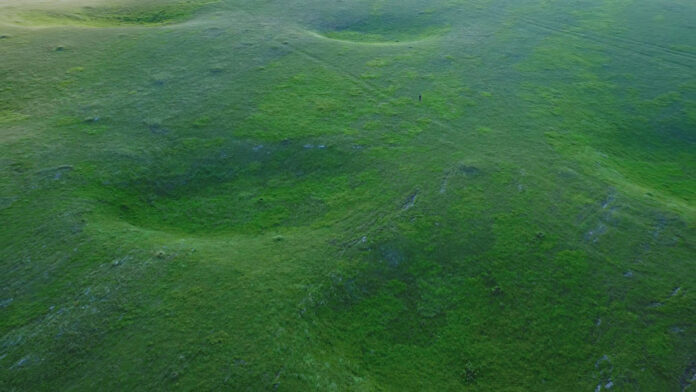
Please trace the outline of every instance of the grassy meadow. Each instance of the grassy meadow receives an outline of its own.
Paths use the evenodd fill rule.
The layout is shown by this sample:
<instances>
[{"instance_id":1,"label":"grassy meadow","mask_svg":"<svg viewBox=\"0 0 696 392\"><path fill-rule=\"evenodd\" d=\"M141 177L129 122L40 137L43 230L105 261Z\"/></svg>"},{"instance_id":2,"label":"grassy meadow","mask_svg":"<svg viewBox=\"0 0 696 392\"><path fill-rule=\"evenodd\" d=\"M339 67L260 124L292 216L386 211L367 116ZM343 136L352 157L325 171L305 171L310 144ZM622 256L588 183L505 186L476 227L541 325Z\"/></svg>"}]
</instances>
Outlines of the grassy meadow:
<instances>
[{"instance_id":1,"label":"grassy meadow","mask_svg":"<svg viewBox=\"0 0 696 392\"><path fill-rule=\"evenodd\" d=\"M0 0L0 391L119 391L696 391L696 3L690 0L429 0L116 0Z\"/></svg>"}]
</instances>

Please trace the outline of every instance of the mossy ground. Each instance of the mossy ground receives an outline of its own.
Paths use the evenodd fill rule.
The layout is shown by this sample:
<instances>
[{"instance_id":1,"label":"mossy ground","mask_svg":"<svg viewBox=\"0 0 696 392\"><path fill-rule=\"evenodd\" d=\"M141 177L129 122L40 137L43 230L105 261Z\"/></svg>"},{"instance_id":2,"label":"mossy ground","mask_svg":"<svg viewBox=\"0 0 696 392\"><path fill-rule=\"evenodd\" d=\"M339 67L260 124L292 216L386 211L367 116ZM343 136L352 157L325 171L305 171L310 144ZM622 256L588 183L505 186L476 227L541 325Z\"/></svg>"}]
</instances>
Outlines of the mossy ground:
<instances>
[{"instance_id":1,"label":"mossy ground","mask_svg":"<svg viewBox=\"0 0 696 392\"><path fill-rule=\"evenodd\" d=\"M63 7L38 3L0 5L0 140L0 390L359 390L582 391L689 390L696 371L695 199L696 195L696 36L688 32L696 7L689 1L585 1L575 4L541 1L224 1L214 2L65 3Z\"/></svg>"}]
</instances>

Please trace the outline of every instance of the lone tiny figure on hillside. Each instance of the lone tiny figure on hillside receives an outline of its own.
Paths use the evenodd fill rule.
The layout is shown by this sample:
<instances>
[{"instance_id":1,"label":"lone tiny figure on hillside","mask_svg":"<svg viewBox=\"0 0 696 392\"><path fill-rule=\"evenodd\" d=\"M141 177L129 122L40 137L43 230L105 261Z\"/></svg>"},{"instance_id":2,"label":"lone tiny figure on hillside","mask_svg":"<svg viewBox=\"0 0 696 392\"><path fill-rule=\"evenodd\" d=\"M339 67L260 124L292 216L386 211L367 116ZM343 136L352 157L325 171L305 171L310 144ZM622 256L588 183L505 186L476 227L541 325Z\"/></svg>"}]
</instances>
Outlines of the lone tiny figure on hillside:
<instances>
[{"instance_id":1,"label":"lone tiny figure on hillside","mask_svg":"<svg viewBox=\"0 0 696 392\"><path fill-rule=\"evenodd\" d=\"M423 101L422 100L422 96L423 95L419 94L419 102Z\"/></svg>"}]
</instances>

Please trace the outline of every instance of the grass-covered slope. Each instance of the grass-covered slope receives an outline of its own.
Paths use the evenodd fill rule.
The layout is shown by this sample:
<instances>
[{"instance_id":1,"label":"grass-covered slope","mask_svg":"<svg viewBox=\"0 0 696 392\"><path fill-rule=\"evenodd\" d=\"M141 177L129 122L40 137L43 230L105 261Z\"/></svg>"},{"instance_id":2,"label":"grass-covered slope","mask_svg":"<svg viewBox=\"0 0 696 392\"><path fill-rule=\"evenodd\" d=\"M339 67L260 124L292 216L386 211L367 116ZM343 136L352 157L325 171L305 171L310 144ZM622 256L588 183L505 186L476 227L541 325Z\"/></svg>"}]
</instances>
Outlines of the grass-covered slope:
<instances>
[{"instance_id":1,"label":"grass-covered slope","mask_svg":"<svg viewBox=\"0 0 696 392\"><path fill-rule=\"evenodd\" d=\"M689 391L696 387L696 77L695 5L689 1L421 1L262 1L22 2L13 0L0 5L0 390L37 390L530 391Z\"/></svg>"},{"instance_id":2,"label":"grass-covered slope","mask_svg":"<svg viewBox=\"0 0 696 392\"><path fill-rule=\"evenodd\" d=\"M139 2L128 0L107 1L103 0L64 0L59 2L47 0L6 0L1 6L3 12L0 19L5 24L27 27L44 27L67 26L100 27L138 25L156 25L176 23L188 19L193 13L204 5L211 3L200 0L151 0Z\"/></svg>"}]
</instances>

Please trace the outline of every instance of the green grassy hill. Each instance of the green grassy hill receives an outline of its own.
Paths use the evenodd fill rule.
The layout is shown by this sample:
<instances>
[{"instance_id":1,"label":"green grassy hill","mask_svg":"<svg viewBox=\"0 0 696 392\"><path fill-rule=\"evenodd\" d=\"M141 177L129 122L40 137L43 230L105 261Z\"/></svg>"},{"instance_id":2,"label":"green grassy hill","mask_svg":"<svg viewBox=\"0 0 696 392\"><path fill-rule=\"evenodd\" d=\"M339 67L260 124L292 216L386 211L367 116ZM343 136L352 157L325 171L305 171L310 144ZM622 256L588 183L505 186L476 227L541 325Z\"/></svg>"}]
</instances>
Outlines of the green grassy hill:
<instances>
[{"instance_id":1,"label":"green grassy hill","mask_svg":"<svg viewBox=\"0 0 696 392\"><path fill-rule=\"evenodd\" d=\"M284 391L695 391L696 377L696 2L684 0L559 2L536 0L230 0L68 1L10 0L0 3L0 391L187 390Z\"/></svg>"}]
</instances>

